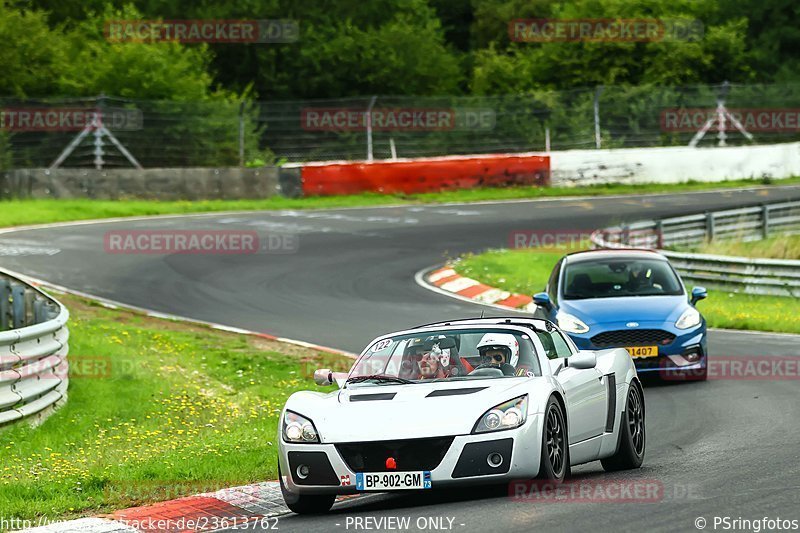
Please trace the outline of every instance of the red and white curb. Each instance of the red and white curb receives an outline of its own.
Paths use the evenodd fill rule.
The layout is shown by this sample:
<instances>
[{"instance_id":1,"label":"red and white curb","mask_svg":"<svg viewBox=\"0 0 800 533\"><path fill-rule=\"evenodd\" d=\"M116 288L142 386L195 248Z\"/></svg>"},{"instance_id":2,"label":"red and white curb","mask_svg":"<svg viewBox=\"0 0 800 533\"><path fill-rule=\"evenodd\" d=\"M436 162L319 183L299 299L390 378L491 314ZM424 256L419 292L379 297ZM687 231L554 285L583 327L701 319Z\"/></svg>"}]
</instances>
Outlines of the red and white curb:
<instances>
[{"instance_id":1,"label":"red and white curb","mask_svg":"<svg viewBox=\"0 0 800 533\"><path fill-rule=\"evenodd\" d=\"M29 533L57 533L78 532L95 533L182 532L213 531L223 529L271 529L276 523L276 517L289 512L282 499L279 483L276 481L225 489L214 492L118 511L103 517L96 517L60 522L24 530Z\"/></svg>"},{"instance_id":2,"label":"red and white curb","mask_svg":"<svg viewBox=\"0 0 800 533\"><path fill-rule=\"evenodd\" d=\"M536 313L537 307L529 295L513 293L489 286L471 278L460 275L450 264L444 267L419 272L415 277L417 283L426 288L452 297L502 309L512 309L523 312Z\"/></svg>"}]
</instances>

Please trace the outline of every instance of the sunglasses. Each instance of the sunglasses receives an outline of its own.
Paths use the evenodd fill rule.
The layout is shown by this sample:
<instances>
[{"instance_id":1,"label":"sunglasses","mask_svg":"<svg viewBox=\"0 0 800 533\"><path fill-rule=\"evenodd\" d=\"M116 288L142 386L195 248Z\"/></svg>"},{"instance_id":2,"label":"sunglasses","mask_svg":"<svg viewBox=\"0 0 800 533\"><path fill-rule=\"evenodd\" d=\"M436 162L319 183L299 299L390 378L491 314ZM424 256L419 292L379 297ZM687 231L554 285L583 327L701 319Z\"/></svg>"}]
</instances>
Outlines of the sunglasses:
<instances>
[{"instance_id":1,"label":"sunglasses","mask_svg":"<svg viewBox=\"0 0 800 533\"><path fill-rule=\"evenodd\" d=\"M503 362L505 358L505 356L501 354L498 354L490 355L487 354L482 357L489 358L490 358L496 362Z\"/></svg>"}]
</instances>

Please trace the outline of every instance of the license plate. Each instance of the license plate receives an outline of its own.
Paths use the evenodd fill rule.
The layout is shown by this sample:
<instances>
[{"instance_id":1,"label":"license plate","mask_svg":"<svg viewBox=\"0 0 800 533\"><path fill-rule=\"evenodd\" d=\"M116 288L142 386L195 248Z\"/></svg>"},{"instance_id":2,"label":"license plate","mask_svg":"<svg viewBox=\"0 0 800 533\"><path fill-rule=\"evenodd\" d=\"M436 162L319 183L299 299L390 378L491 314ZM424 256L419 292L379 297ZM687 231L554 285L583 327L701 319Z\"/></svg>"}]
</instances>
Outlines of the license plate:
<instances>
[{"instance_id":1,"label":"license plate","mask_svg":"<svg viewBox=\"0 0 800 533\"><path fill-rule=\"evenodd\" d=\"M431 489L431 483L430 471L416 471L412 472L391 472L369 473L356 473L356 489L362 491L379 491L394 490L417 489Z\"/></svg>"},{"instance_id":2,"label":"license plate","mask_svg":"<svg viewBox=\"0 0 800 533\"><path fill-rule=\"evenodd\" d=\"M631 356L633 358L650 357L654 357L658 355L658 346L637 346L635 347L627 347L625 348Z\"/></svg>"}]
</instances>

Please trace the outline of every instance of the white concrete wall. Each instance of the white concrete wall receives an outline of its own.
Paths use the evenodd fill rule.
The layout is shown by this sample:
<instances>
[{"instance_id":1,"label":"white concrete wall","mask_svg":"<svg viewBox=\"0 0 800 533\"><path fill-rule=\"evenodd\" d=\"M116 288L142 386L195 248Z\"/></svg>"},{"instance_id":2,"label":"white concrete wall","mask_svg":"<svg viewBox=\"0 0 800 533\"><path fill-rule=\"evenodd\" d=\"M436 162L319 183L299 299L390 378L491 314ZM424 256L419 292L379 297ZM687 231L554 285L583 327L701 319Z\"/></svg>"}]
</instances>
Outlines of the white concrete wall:
<instances>
[{"instance_id":1,"label":"white concrete wall","mask_svg":"<svg viewBox=\"0 0 800 533\"><path fill-rule=\"evenodd\" d=\"M705 147L701 148L677 147L664 147L598 150L578 150L550 152L552 185L583 185L597 183L641 183L648 182L671 183L690 180L714 182L729 179L740 179L770 177L776 179L800 175L800 143L727 147Z\"/></svg>"}]
</instances>

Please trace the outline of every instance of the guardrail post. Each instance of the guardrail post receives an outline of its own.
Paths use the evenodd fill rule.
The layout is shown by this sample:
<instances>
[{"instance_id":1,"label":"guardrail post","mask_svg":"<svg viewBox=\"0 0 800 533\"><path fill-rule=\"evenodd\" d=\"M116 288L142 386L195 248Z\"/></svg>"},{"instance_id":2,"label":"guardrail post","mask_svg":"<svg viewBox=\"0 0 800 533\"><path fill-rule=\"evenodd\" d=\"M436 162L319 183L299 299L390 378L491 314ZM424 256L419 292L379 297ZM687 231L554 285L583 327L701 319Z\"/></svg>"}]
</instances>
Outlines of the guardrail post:
<instances>
[{"instance_id":1,"label":"guardrail post","mask_svg":"<svg viewBox=\"0 0 800 533\"><path fill-rule=\"evenodd\" d=\"M763 239L767 238L769 234L769 205L764 204L766 205L762 205L762 213L761 211L762 223L761 230Z\"/></svg>"},{"instance_id":2,"label":"guardrail post","mask_svg":"<svg viewBox=\"0 0 800 533\"><path fill-rule=\"evenodd\" d=\"M4 279L0 279L0 331L8 330L11 322L10 297L10 283Z\"/></svg>"},{"instance_id":3,"label":"guardrail post","mask_svg":"<svg viewBox=\"0 0 800 533\"><path fill-rule=\"evenodd\" d=\"M35 325L35 312L34 308L35 294L33 290L29 288L25 288L24 293L25 319L25 326Z\"/></svg>"},{"instance_id":4,"label":"guardrail post","mask_svg":"<svg viewBox=\"0 0 800 533\"><path fill-rule=\"evenodd\" d=\"M663 222L660 220L656 220L655 226L656 236L656 249L663 249L664 245L663 234Z\"/></svg>"},{"instance_id":5,"label":"guardrail post","mask_svg":"<svg viewBox=\"0 0 800 533\"><path fill-rule=\"evenodd\" d=\"M630 239L630 230L628 226L626 225L622 225L621 228L620 237L620 241L622 244L629 245Z\"/></svg>"},{"instance_id":6,"label":"guardrail post","mask_svg":"<svg viewBox=\"0 0 800 533\"><path fill-rule=\"evenodd\" d=\"M706 215L706 240L709 242L713 241L715 236L715 221L713 212L707 212Z\"/></svg>"},{"instance_id":7,"label":"guardrail post","mask_svg":"<svg viewBox=\"0 0 800 533\"><path fill-rule=\"evenodd\" d=\"M24 294L25 290L24 286L12 283L11 287L12 299L11 297L12 311L12 329L18 329L25 326L25 307Z\"/></svg>"}]
</instances>

